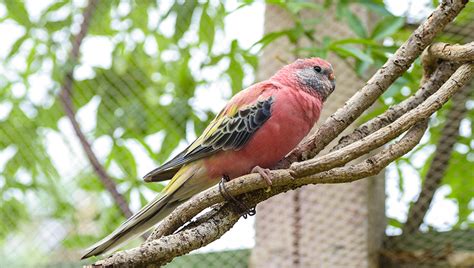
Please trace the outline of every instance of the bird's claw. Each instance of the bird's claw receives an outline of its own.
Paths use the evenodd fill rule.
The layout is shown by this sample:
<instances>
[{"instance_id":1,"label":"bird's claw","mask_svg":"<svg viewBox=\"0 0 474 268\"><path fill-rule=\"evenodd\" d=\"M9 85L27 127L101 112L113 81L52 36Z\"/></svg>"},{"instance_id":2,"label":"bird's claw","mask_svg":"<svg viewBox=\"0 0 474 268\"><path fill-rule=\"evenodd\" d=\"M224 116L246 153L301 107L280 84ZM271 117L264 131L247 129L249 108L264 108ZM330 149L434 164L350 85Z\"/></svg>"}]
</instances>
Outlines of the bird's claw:
<instances>
[{"instance_id":1,"label":"bird's claw","mask_svg":"<svg viewBox=\"0 0 474 268\"><path fill-rule=\"evenodd\" d=\"M240 201L229 193L225 187L225 182L227 182L230 180L228 176L224 175L221 180L219 184L219 191L220 193L226 201L234 205L245 220L248 216L254 216L256 213L255 207L253 207L249 208L246 204Z\"/></svg>"},{"instance_id":2,"label":"bird's claw","mask_svg":"<svg viewBox=\"0 0 474 268\"><path fill-rule=\"evenodd\" d=\"M259 166L255 166L251 171L251 173L257 173L264 179L268 186L265 191L268 192L271 190L272 183L271 176L272 178L271 170L262 168Z\"/></svg>"}]
</instances>

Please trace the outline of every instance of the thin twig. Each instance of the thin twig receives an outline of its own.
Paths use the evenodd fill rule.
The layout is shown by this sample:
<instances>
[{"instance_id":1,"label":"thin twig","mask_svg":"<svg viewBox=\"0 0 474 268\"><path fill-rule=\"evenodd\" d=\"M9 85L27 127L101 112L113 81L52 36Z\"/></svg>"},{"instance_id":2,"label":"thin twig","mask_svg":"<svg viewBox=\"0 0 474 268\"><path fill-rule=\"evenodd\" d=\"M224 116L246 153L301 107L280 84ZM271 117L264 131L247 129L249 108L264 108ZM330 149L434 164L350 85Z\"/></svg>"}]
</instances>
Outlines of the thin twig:
<instances>
[{"instance_id":1,"label":"thin twig","mask_svg":"<svg viewBox=\"0 0 474 268\"><path fill-rule=\"evenodd\" d=\"M409 38L395 53L372 77L365 86L349 99L342 108L337 111L322 124L310 137L307 141L301 144L288 156L278 164L278 168L285 168L294 162L308 159L313 157L318 153L333 140L375 102L380 95L399 77L407 70L414 61L433 40L437 33L443 30L446 25L456 17L465 6L468 1L460 0L454 0L452 1L443 1L423 23L411 34Z\"/></svg>"},{"instance_id":2,"label":"thin twig","mask_svg":"<svg viewBox=\"0 0 474 268\"><path fill-rule=\"evenodd\" d=\"M434 196L449 165L449 162L452 151L459 135L459 126L467 111L466 103L473 89L466 85L459 93L453 96L452 105L446 117L446 123L442 131L434 156L424 180L420 194L415 203L410 208L408 213L407 220L403 228L403 235L416 232L421 224L429 208Z\"/></svg>"},{"instance_id":3,"label":"thin twig","mask_svg":"<svg viewBox=\"0 0 474 268\"><path fill-rule=\"evenodd\" d=\"M80 32L73 38L71 53L69 59L69 70L67 71L61 88L59 97L66 114L73 127L75 133L78 138L87 157L90 163L93 167L103 185L112 196L115 202L119 207L123 215L128 218L133 215L125 199L122 194L118 192L115 182L110 178L94 153L76 118L71 96L73 83L73 71L79 56L80 47L84 38L86 36L92 15L96 8L99 0L90 0L83 14L83 21L80 28Z\"/></svg>"},{"instance_id":4,"label":"thin twig","mask_svg":"<svg viewBox=\"0 0 474 268\"><path fill-rule=\"evenodd\" d=\"M289 168L298 176L308 175L306 173L314 173L318 172L342 165L377 148L401 134L421 119L425 119L442 107L459 88L471 78L472 64L465 64L456 71L454 75L435 93L418 106L410 111L404 114L394 122L382 128L363 138L352 143L340 150L334 151L322 156L299 163L293 163ZM453 78L464 79L460 81Z\"/></svg>"},{"instance_id":5,"label":"thin twig","mask_svg":"<svg viewBox=\"0 0 474 268\"><path fill-rule=\"evenodd\" d=\"M438 67L429 80L421 86L414 95L391 107L382 114L372 119L358 127L350 134L345 136L340 139L338 144L330 150L333 151L341 149L349 144L361 139L383 127L393 122L401 116L417 106L438 90L441 86L454 72L459 65L459 64L452 62L443 62Z\"/></svg>"}]
</instances>

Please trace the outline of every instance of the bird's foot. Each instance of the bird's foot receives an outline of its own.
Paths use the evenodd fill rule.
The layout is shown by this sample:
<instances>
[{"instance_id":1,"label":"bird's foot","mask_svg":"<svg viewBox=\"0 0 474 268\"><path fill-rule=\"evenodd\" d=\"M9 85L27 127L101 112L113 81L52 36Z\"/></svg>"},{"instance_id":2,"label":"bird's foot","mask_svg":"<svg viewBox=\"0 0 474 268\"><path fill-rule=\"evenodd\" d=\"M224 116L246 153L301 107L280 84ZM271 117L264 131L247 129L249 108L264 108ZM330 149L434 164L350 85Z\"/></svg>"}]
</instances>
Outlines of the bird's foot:
<instances>
[{"instance_id":1,"label":"bird's foot","mask_svg":"<svg viewBox=\"0 0 474 268\"><path fill-rule=\"evenodd\" d=\"M235 197L230 194L225 187L225 183L229 181L229 176L225 175L224 175L221 180L219 184L219 191L220 193L226 201L234 205L238 211L244 218L245 219L249 216L254 216L256 213L255 207L253 207L249 208L246 204L241 201L240 201Z\"/></svg>"},{"instance_id":2,"label":"bird's foot","mask_svg":"<svg viewBox=\"0 0 474 268\"><path fill-rule=\"evenodd\" d=\"M259 166L255 166L251 171L251 173L258 173L264 179L268 186L265 191L268 192L271 190L272 183L271 176L272 178L271 170L262 168Z\"/></svg>"}]
</instances>

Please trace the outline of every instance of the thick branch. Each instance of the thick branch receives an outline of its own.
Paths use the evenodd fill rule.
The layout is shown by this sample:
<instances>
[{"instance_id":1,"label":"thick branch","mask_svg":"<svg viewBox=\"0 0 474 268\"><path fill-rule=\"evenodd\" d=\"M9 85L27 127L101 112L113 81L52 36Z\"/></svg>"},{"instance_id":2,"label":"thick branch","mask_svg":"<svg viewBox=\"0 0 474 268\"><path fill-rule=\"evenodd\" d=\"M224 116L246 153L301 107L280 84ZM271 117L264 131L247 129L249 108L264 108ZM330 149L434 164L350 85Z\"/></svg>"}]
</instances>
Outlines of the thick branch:
<instances>
[{"instance_id":1,"label":"thick branch","mask_svg":"<svg viewBox=\"0 0 474 268\"><path fill-rule=\"evenodd\" d=\"M439 187L442 179L448 166L452 150L459 134L460 123L467 111L466 103L473 89L466 85L459 93L453 96L452 106L451 107L446 118L446 123L443 129L432 161L429 169L423 182L422 189L416 202L410 207L405 225L403 229L403 234L406 234L416 232L421 224L429 208L435 193Z\"/></svg>"},{"instance_id":2,"label":"thick branch","mask_svg":"<svg viewBox=\"0 0 474 268\"><path fill-rule=\"evenodd\" d=\"M174 210L171 215L161 222L158 228L149 236L148 241L170 234L186 223L195 215L209 206L216 203L224 201L217 190L211 192L207 191L201 194L196 196L190 201L190 205L185 207L180 207ZM374 119L374 125L368 128L371 130L377 130L381 127L386 125L422 102L442 85L454 71L455 64L451 64L446 62L441 65L432 79L418 91L416 95L408 99L412 101L395 106L401 108L390 109L382 115ZM407 129L396 132L399 134L393 135L389 132L379 132L383 135L375 144L373 137L367 138L361 141L355 146L326 155L310 161L316 161L319 166L318 171L323 171L333 167L342 165L372 150L389 141ZM236 192L230 192L234 195L239 195L246 192L266 187L266 185L256 174L243 177L237 184L241 184L252 175L256 188L245 188L241 186ZM350 136L351 142L362 139L362 137L354 135ZM298 170L298 166L302 163L295 163L292 170ZM206 199L208 202L201 202ZM272 174L278 176L281 174Z\"/></svg>"},{"instance_id":3,"label":"thick branch","mask_svg":"<svg viewBox=\"0 0 474 268\"><path fill-rule=\"evenodd\" d=\"M428 53L431 57L443 60L457 61L460 62L474 61L474 42L472 42L462 45L457 44L439 43L435 43L429 46L427 50Z\"/></svg>"},{"instance_id":4,"label":"thick branch","mask_svg":"<svg viewBox=\"0 0 474 268\"><path fill-rule=\"evenodd\" d=\"M272 196L307 184L326 183L338 183L349 182L377 174L382 169L392 161L412 149L419 141L426 126L426 119L433 112L438 109L467 81L471 78L474 72L474 64L464 64L455 73L436 93L411 112L416 111L423 122L416 125L405 136L402 140L384 149L364 162L346 167L341 167L295 179L293 170L276 170L272 172L272 180L273 186L271 191L267 193L263 190L266 186L265 182L256 174L247 175L233 180L226 184L229 193L235 196L244 193L242 200L251 206L256 204ZM179 227L207 207L223 201L222 197L216 187L194 196L191 200L180 206L168 217L162 222L151 237L156 238L162 235L171 234L156 240L148 241L139 248L115 254L97 264L112 264L129 263L135 261L163 264L171 259L168 249L163 251L165 244L172 243L173 247L173 256L185 254L192 250L211 242L221 236L220 231L231 227L239 219L239 214L230 207L226 205L208 220L194 227L172 234ZM184 232L188 235L192 232L205 232L209 235L198 236L199 245L192 236L186 236L186 243L173 244L173 241L183 239ZM224 225L210 225L215 216L219 219L231 219ZM413 114L407 114L396 121L397 124L401 122L411 122ZM308 174L303 170L313 168L312 164L304 165L299 165L303 171L298 174ZM366 146L371 140L366 140L358 146ZM352 150L349 146L339 151ZM227 215L222 218L220 213ZM420 128L424 129L420 134ZM310 163L310 160L303 163Z\"/></svg>"},{"instance_id":5,"label":"thick branch","mask_svg":"<svg viewBox=\"0 0 474 268\"><path fill-rule=\"evenodd\" d=\"M100 163L81 129L79 124L75 117L75 113L71 97L73 78L73 73L75 62L78 60L80 47L83 40L87 33L92 15L98 3L98 0L90 0L84 11L83 17L83 21L80 28L80 32L75 36L73 40L71 53L69 59L71 69L67 71L60 93L60 100L67 116L73 127L75 133L78 138L87 157L105 188L110 192L115 202L119 207L124 216L128 218L133 215L128 205L123 196L119 193L113 180L108 175Z\"/></svg>"},{"instance_id":6,"label":"thick branch","mask_svg":"<svg viewBox=\"0 0 474 268\"><path fill-rule=\"evenodd\" d=\"M115 265L143 266L152 264L157 266L166 264L178 255L182 255L209 243L218 238L235 224L240 217L231 205L226 204L218 210L206 213L209 219L201 224L171 235L147 242L140 247L118 253L95 264L104 266ZM255 194L247 194L242 200L248 204L254 205L272 196L307 184L330 183L341 183L350 182L377 174L392 161L411 150L420 141L428 122L424 120L411 129L401 140L383 150L364 162L353 166L339 168L305 177L295 179L285 170L273 171L282 175L273 179L274 186L269 193L261 189ZM245 186L230 182L228 187L229 191L236 191ZM248 184L248 180L244 180L242 184Z\"/></svg>"},{"instance_id":7,"label":"thick branch","mask_svg":"<svg viewBox=\"0 0 474 268\"><path fill-rule=\"evenodd\" d=\"M299 163L292 163L291 168L297 176L307 175L307 173L314 173L344 164L351 160L356 158L375 149L401 134L421 119L427 118L436 111L440 109L442 105L448 101L461 87L471 79L474 67L474 63L469 63L461 66L445 84L435 93L418 106L402 116L394 122L359 140L347 146L342 150L337 150L320 157Z\"/></svg>"},{"instance_id":8,"label":"thick branch","mask_svg":"<svg viewBox=\"0 0 474 268\"><path fill-rule=\"evenodd\" d=\"M287 167L293 162L300 159L307 159L314 156L366 110L412 63L431 42L436 34L460 12L465 5L467 1L456 0L448 2L444 1L422 25L411 35L409 39L395 54L369 81L366 86L353 96L347 103L325 122L307 142L302 144L280 163L279 167ZM163 221L155 232L154 237L171 234L156 240L146 242L139 248L115 254L108 258L96 264L101 265L115 265L124 264L132 266L136 264L144 265L148 264L161 265L166 263L173 258L205 245L213 241L230 228L239 219L239 213L234 210L232 206L225 204L216 211L207 212L198 223L189 225L181 231L174 233L178 228L204 209L223 200L217 189L213 188L197 195L187 202L179 207L167 218ZM240 198L249 205L254 205L272 196L306 184L327 183L338 183L354 181L377 173L395 159L412 149L419 141L426 126L426 122L416 124L400 141L391 145L362 163L345 167L340 167L296 179L291 170L276 170L272 172L272 189L268 193L264 189L268 185L256 174L247 175L233 180L225 185L229 193ZM453 88L443 86L438 92L441 99L434 102L434 106L438 109L457 90L458 86L466 79L465 75L472 75L472 64L464 64L448 82ZM419 118L427 118L429 113ZM183 238L188 242L182 243ZM430 108L425 105L424 109ZM186 233L186 237L181 236Z\"/></svg>"},{"instance_id":9,"label":"thick branch","mask_svg":"<svg viewBox=\"0 0 474 268\"><path fill-rule=\"evenodd\" d=\"M277 166L280 168L287 167L293 162L308 159L313 157L318 153L375 102L380 95L404 72L408 69L413 62L432 41L437 33L443 30L446 25L456 17L465 6L468 1L462 0L455 0L453 1L443 1L433 13L411 34L409 38L395 53L372 77L365 86L346 102L346 104L324 122L310 138L299 146Z\"/></svg>"},{"instance_id":10,"label":"thick branch","mask_svg":"<svg viewBox=\"0 0 474 268\"><path fill-rule=\"evenodd\" d=\"M423 78L421 83L424 84L427 79L432 76L433 73L441 61L462 62L470 61L474 60L474 42L462 45L453 45L445 43L436 43L431 45L423 51L421 59L422 64L424 72Z\"/></svg>"},{"instance_id":11,"label":"thick branch","mask_svg":"<svg viewBox=\"0 0 474 268\"><path fill-rule=\"evenodd\" d=\"M281 166L287 166L296 159L301 159L316 154L323 148L375 101L391 83L405 71L413 61L432 40L437 31L441 30L447 23L455 17L465 4L460 1L448 5L443 3L434 13L410 38L384 66L374 76L362 90L347 102L346 106L325 122L312 138L310 143L304 144L292 153ZM268 193L262 190L266 186L257 175L249 175L231 181L227 187L232 195L247 188L252 188L259 184L258 189L251 193L244 194L243 200L251 205L266 199L275 194L299 187L298 183L324 183L323 179L317 176L326 176L332 179L326 183L344 182L354 178L368 176L373 172L377 172L378 165L391 157L382 157L386 155L397 156L392 151L393 145L364 162L353 166L337 168L302 178L294 179L288 170L273 171L273 189ZM194 197L188 202L174 211L180 216L178 217L172 213L171 217L164 220L155 234L161 235L174 232L179 227L205 208L213 204L205 202L221 202L222 198L216 189L211 189ZM148 242L136 251L142 256L134 256L133 252L125 255L118 253L97 264L118 264L125 259L129 259L125 263L130 264L133 259L137 258L141 261L153 261L158 259L156 250L161 248L147 248L152 243L157 243L165 238L171 239L185 232L201 228L214 217L219 216L222 212L218 212L207 221L177 233ZM186 253L193 249L192 242L185 245L179 244L171 254L166 254L168 259L171 259L169 255L178 256ZM238 213L231 210L232 219L229 224L213 226L218 229L232 226L238 219ZM206 244L215 239L208 235L202 238L201 242ZM179 213L182 208L189 204L195 205L193 209L187 209ZM205 195L209 195L203 201L195 200ZM226 208L232 209L225 204L220 211L226 211ZM312 150L308 155L301 155L307 150ZM213 196L209 196L210 191L216 192ZM407 141L403 139L395 145ZM311 181L311 179L321 179L316 182ZM376 157L383 159L378 162ZM175 218L179 221L168 220ZM151 259L146 256L155 256ZM281 187L278 183L283 183ZM189 213L186 218L185 213ZM162 264L167 262L158 262ZM224 218L229 219L230 216Z\"/></svg>"},{"instance_id":12,"label":"thick branch","mask_svg":"<svg viewBox=\"0 0 474 268\"><path fill-rule=\"evenodd\" d=\"M444 43L436 43L430 46L423 52L422 56L423 66L425 70L422 86L414 95L398 104L391 107L384 113L368 121L356 129L350 134L345 136L340 139L338 145L334 147L331 151L337 150L372 133L394 121L402 115L417 106L436 91L452 74L460 64L455 62L459 59L459 55L467 55L470 53L474 54L474 42L463 45L457 45L451 46ZM443 47L444 60L451 60L441 62L438 67L439 55L440 47Z\"/></svg>"},{"instance_id":13,"label":"thick branch","mask_svg":"<svg viewBox=\"0 0 474 268\"><path fill-rule=\"evenodd\" d=\"M227 204L218 211L221 213L211 212L212 214L207 221L195 227L191 228L170 236L166 236L159 239L144 243L142 246L114 254L113 256L98 262L94 265L103 266L150 267L158 267L170 262L176 255L182 255L209 243L219 238L233 226L241 216L232 211Z\"/></svg>"},{"instance_id":14,"label":"thick branch","mask_svg":"<svg viewBox=\"0 0 474 268\"><path fill-rule=\"evenodd\" d=\"M331 151L337 150L372 133L394 121L402 115L417 106L436 91L454 72L460 64L452 61L445 61L438 65L438 60L434 54L428 53L430 46L422 53L422 59L424 71L424 75L421 83L422 87L413 95L400 103L390 107L387 111L363 124L357 128L350 134L345 136L340 139L338 145L331 149ZM471 45L467 44L468 45L457 45L456 49L464 51L469 49ZM450 49L449 47L444 50Z\"/></svg>"}]
</instances>

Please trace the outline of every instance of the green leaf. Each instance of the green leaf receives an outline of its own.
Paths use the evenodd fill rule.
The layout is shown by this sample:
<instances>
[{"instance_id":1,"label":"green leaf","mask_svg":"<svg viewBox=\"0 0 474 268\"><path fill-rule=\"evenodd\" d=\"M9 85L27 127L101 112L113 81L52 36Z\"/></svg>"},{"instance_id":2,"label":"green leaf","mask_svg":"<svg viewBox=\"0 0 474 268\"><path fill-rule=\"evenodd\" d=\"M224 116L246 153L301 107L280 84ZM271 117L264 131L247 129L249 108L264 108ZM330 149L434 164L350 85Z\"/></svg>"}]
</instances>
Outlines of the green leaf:
<instances>
[{"instance_id":1,"label":"green leaf","mask_svg":"<svg viewBox=\"0 0 474 268\"><path fill-rule=\"evenodd\" d=\"M394 218L389 217L388 220L389 220L388 223L389 225L394 227L401 228L403 227L403 223L402 223L398 220Z\"/></svg>"},{"instance_id":2,"label":"green leaf","mask_svg":"<svg viewBox=\"0 0 474 268\"><path fill-rule=\"evenodd\" d=\"M330 46L330 49L336 53L343 57L351 56L362 61L368 62L369 63L373 63L373 59L368 55L361 50L353 46L347 45L340 45L338 46Z\"/></svg>"},{"instance_id":3,"label":"green leaf","mask_svg":"<svg viewBox=\"0 0 474 268\"><path fill-rule=\"evenodd\" d=\"M366 38L367 36L367 32L364 25L363 24L359 17L348 9L347 13L346 14L346 18L349 26L354 33L358 36L362 38Z\"/></svg>"},{"instance_id":4,"label":"green leaf","mask_svg":"<svg viewBox=\"0 0 474 268\"><path fill-rule=\"evenodd\" d=\"M93 192L100 192L105 190L103 185L99 178L98 179L97 174L90 172L85 172L87 173L77 175L76 178L77 183L80 188L86 191Z\"/></svg>"},{"instance_id":5,"label":"green leaf","mask_svg":"<svg viewBox=\"0 0 474 268\"><path fill-rule=\"evenodd\" d=\"M398 31L398 30L404 26L405 20L403 17L398 17L392 16L394 17L383 18L375 27L371 35L371 39L379 40L392 35Z\"/></svg>"},{"instance_id":6,"label":"green leaf","mask_svg":"<svg viewBox=\"0 0 474 268\"><path fill-rule=\"evenodd\" d=\"M28 30L24 35L17 39L13 45L12 46L9 53L8 54L6 58L6 60L7 60L14 56L19 50L24 41L26 41L30 36Z\"/></svg>"},{"instance_id":7,"label":"green leaf","mask_svg":"<svg viewBox=\"0 0 474 268\"><path fill-rule=\"evenodd\" d=\"M163 140L161 148L162 148L157 156L157 160L161 163L162 163L167 159L168 159L171 153L176 147L179 143L182 137L177 133L175 132L168 132Z\"/></svg>"},{"instance_id":8,"label":"green leaf","mask_svg":"<svg viewBox=\"0 0 474 268\"><path fill-rule=\"evenodd\" d=\"M321 4L309 2L301 1L288 1L283 4L291 13L296 14L302 10L322 10L323 8L323 6Z\"/></svg>"},{"instance_id":9,"label":"green leaf","mask_svg":"<svg viewBox=\"0 0 474 268\"><path fill-rule=\"evenodd\" d=\"M190 1L186 1L185 0L183 4L175 4L174 8L173 8L177 15L176 19L175 28L175 32L173 36L174 41L175 40L179 40L189 28L191 23L192 17L195 9L197 5L197 1L192 0Z\"/></svg>"},{"instance_id":10,"label":"green leaf","mask_svg":"<svg viewBox=\"0 0 474 268\"><path fill-rule=\"evenodd\" d=\"M54 11L58 10L64 6L69 3L69 1L61 0L52 4L47 8L43 14L44 15Z\"/></svg>"},{"instance_id":11,"label":"green leaf","mask_svg":"<svg viewBox=\"0 0 474 268\"><path fill-rule=\"evenodd\" d=\"M401 161L396 161L395 166L397 171L398 179L398 188L400 193L404 193L404 179L401 164L402 164Z\"/></svg>"},{"instance_id":12,"label":"green leaf","mask_svg":"<svg viewBox=\"0 0 474 268\"><path fill-rule=\"evenodd\" d=\"M199 30L199 42L202 43L206 43L208 46L208 51L212 51L211 50L213 46L215 34L215 28L214 23L212 19L207 12L207 9L204 9L201 16Z\"/></svg>"},{"instance_id":13,"label":"green leaf","mask_svg":"<svg viewBox=\"0 0 474 268\"><path fill-rule=\"evenodd\" d=\"M3 200L0 203L0 219L2 219L2 224L0 224L0 244L7 236L11 236L21 226L17 224L31 217L30 216L25 204L15 198L11 198L7 200Z\"/></svg>"},{"instance_id":14,"label":"green leaf","mask_svg":"<svg viewBox=\"0 0 474 268\"><path fill-rule=\"evenodd\" d=\"M268 45L272 42L279 38L284 36L288 36L290 32L289 30L285 30L283 31L279 31L271 32L265 35L258 41L254 44L251 46L253 47L260 44L261 46L262 44L262 49Z\"/></svg>"},{"instance_id":15,"label":"green leaf","mask_svg":"<svg viewBox=\"0 0 474 268\"><path fill-rule=\"evenodd\" d=\"M384 1L376 0L377 1L371 0L353 0L352 3L358 3L362 5L369 10L377 13L383 17L388 16L392 15L391 14L386 8Z\"/></svg>"},{"instance_id":16,"label":"green leaf","mask_svg":"<svg viewBox=\"0 0 474 268\"><path fill-rule=\"evenodd\" d=\"M133 155L125 145L120 145L116 143L114 145L113 154L114 152L114 157L121 168L123 169L124 173L126 173L126 177L134 180L135 181L138 176L136 163L135 158Z\"/></svg>"},{"instance_id":17,"label":"green leaf","mask_svg":"<svg viewBox=\"0 0 474 268\"><path fill-rule=\"evenodd\" d=\"M309 38L310 38L310 41L312 37L312 33L308 34L307 33L303 25L299 23L297 23L294 27L289 30L287 36L291 43L296 44L300 38L304 35Z\"/></svg>"},{"instance_id":18,"label":"green leaf","mask_svg":"<svg viewBox=\"0 0 474 268\"><path fill-rule=\"evenodd\" d=\"M222 54L215 56L211 56L209 62L207 62L203 65L206 66L213 66L218 64L226 55Z\"/></svg>"},{"instance_id":19,"label":"green leaf","mask_svg":"<svg viewBox=\"0 0 474 268\"><path fill-rule=\"evenodd\" d=\"M127 16L132 19L133 23L134 26L146 32L148 29L148 19L149 21L148 14L148 7L150 6L142 3L136 3L133 7L131 13Z\"/></svg>"},{"instance_id":20,"label":"green leaf","mask_svg":"<svg viewBox=\"0 0 474 268\"><path fill-rule=\"evenodd\" d=\"M97 241L97 237L93 235L72 234L66 236L64 240L62 240L62 243L65 248L70 249L82 249L89 246Z\"/></svg>"},{"instance_id":21,"label":"green leaf","mask_svg":"<svg viewBox=\"0 0 474 268\"><path fill-rule=\"evenodd\" d=\"M228 74L231 80L232 91L233 95L242 90L243 84L244 72L241 65L235 58L236 57L232 57L230 62L229 67L227 70L227 74Z\"/></svg>"},{"instance_id":22,"label":"green leaf","mask_svg":"<svg viewBox=\"0 0 474 268\"><path fill-rule=\"evenodd\" d=\"M45 23L44 27L50 32L55 32L71 25L72 23L72 16L68 16L65 20L53 21L49 21Z\"/></svg>"},{"instance_id":23,"label":"green leaf","mask_svg":"<svg viewBox=\"0 0 474 268\"><path fill-rule=\"evenodd\" d=\"M258 57L249 53L243 53L242 55L246 62L250 64L254 69L257 69L258 67Z\"/></svg>"},{"instance_id":24,"label":"green leaf","mask_svg":"<svg viewBox=\"0 0 474 268\"><path fill-rule=\"evenodd\" d=\"M97 11L95 15L93 15L90 24L90 26L88 31L88 35L112 35L116 31L111 28L112 20L111 13L112 7L118 5L117 1L109 0L107 1L98 1ZM98 13L100 9L100 14Z\"/></svg>"},{"instance_id":25,"label":"green leaf","mask_svg":"<svg viewBox=\"0 0 474 268\"><path fill-rule=\"evenodd\" d=\"M37 54L36 51L38 44L39 43L35 42L29 53L26 58L26 62L27 64L25 72L24 76L25 75L35 72L31 69L32 65L37 58Z\"/></svg>"},{"instance_id":26,"label":"green leaf","mask_svg":"<svg viewBox=\"0 0 474 268\"><path fill-rule=\"evenodd\" d=\"M31 27L32 24L29 18L29 15L24 5L24 2L19 0L8 0L4 2L8 11L8 16L20 24L26 27L27 28Z\"/></svg>"},{"instance_id":27,"label":"green leaf","mask_svg":"<svg viewBox=\"0 0 474 268\"><path fill-rule=\"evenodd\" d=\"M147 188L157 193L161 192L163 190L165 186L163 184L159 183L147 183L145 184L144 184Z\"/></svg>"}]
</instances>

